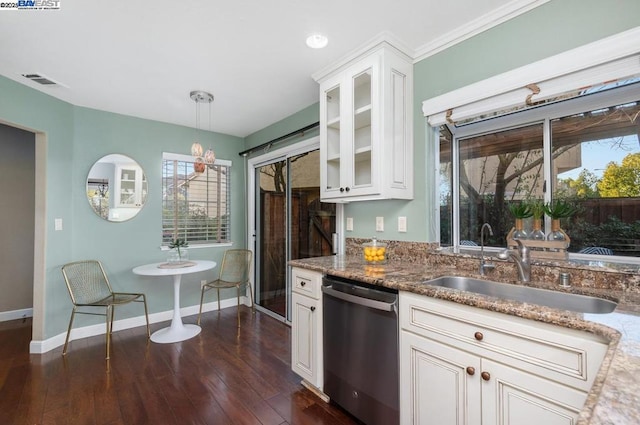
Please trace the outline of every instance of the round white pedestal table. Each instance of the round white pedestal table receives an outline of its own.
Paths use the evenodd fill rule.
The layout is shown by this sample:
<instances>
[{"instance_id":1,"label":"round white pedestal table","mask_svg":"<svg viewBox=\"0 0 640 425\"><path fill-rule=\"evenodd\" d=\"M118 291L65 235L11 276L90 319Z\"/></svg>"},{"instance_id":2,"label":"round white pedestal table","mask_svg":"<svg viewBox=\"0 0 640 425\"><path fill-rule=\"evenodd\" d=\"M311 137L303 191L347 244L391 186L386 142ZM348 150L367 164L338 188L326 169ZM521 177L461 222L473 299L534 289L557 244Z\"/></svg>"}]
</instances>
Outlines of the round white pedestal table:
<instances>
[{"instance_id":1,"label":"round white pedestal table","mask_svg":"<svg viewBox=\"0 0 640 425\"><path fill-rule=\"evenodd\" d=\"M190 260L186 265L179 267L174 266L167 263L156 263L139 266L133 269L134 274L146 276L170 276L173 278L174 294L174 305L172 321L169 327L158 330L151 335L151 341L158 343L172 343L186 340L199 334L201 330L199 326L192 324L183 324L180 312L180 293L181 279L182 275L205 271L216 267L217 263L213 261L201 260Z\"/></svg>"}]
</instances>

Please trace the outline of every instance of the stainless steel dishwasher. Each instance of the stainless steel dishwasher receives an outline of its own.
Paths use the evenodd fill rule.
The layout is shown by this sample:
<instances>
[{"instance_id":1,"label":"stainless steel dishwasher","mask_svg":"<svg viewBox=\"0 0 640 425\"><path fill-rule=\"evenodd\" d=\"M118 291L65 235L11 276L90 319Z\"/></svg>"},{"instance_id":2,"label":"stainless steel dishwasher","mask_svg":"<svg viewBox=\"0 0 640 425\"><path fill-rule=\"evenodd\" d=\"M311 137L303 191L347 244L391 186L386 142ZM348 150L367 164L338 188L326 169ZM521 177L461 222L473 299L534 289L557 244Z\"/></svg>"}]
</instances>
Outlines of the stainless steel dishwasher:
<instances>
[{"instance_id":1,"label":"stainless steel dishwasher","mask_svg":"<svg viewBox=\"0 0 640 425\"><path fill-rule=\"evenodd\" d=\"M398 292L386 288L376 287L333 276L326 276L323 280L323 339L324 361L324 392L337 404L368 425L387 425L399 423L398 304Z\"/></svg>"}]
</instances>

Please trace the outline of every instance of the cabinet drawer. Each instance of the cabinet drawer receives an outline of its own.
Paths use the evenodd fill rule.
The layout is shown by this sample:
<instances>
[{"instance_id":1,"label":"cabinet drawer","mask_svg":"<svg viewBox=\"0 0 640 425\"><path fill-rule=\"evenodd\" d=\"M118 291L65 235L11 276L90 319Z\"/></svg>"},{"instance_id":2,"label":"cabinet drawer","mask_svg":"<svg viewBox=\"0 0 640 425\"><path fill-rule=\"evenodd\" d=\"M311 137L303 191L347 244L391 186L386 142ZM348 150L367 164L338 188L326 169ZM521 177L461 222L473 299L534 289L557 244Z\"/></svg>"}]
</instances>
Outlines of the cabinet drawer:
<instances>
[{"instance_id":1,"label":"cabinet drawer","mask_svg":"<svg viewBox=\"0 0 640 425\"><path fill-rule=\"evenodd\" d=\"M584 391L590 390L608 347L606 341L592 334L477 308L409 293L401 293L400 302L400 322L403 329L410 331L507 364Z\"/></svg>"},{"instance_id":2,"label":"cabinet drawer","mask_svg":"<svg viewBox=\"0 0 640 425\"><path fill-rule=\"evenodd\" d=\"M308 296L314 299L320 299L322 278L322 273L311 271L294 267L292 270L292 278L293 292Z\"/></svg>"}]
</instances>

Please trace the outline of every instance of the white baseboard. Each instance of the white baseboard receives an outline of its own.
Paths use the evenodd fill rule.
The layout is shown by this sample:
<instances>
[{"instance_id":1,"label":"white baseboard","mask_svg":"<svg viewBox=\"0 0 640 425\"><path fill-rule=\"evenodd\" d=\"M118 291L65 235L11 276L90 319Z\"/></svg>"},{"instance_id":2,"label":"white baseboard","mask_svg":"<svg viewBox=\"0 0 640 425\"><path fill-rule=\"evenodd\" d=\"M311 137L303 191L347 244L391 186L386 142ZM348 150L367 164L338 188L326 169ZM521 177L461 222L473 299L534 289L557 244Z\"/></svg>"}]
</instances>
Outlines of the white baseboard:
<instances>
[{"instance_id":1,"label":"white baseboard","mask_svg":"<svg viewBox=\"0 0 640 425\"><path fill-rule=\"evenodd\" d=\"M0 312L0 322L13 320L22 319L33 316L33 308L26 308L28 309L23 309L10 311Z\"/></svg>"},{"instance_id":2,"label":"white baseboard","mask_svg":"<svg viewBox=\"0 0 640 425\"><path fill-rule=\"evenodd\" d=\"M63 345L66 337L66 331L53 337L40 341L32 340L30 344L30 354L42 354L52 350ZM70 341L106 334L106 326L103 322L102 324L93 325L72 329L70 337ZM113 332L146 325L144 315L131 318L118 320L114 321L113 328ZM151 324L171 320L173 316L173 310L149 314L149 323ZM197 315L199 311L199 304L179 309L183 318L188 316ZM233 307L237 307L237 298L233 297L221 301L221 309ZM218 305L216 300L212 302L203 304L203 312L216 311ZM250 307L249 298L245 296L241 296L240 303Z\"/></svg>"}]
</instances>

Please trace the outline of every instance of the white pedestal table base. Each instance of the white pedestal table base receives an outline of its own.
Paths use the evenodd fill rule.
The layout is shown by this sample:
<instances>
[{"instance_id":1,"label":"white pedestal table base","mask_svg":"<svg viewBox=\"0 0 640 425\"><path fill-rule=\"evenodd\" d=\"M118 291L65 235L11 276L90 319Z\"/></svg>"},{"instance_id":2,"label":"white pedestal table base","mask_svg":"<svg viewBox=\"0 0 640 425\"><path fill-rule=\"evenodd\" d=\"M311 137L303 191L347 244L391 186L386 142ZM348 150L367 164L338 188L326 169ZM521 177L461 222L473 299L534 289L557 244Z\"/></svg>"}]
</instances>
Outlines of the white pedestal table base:
<instances>
[{"instance_id":1,"label":"white pedestal table base","mask_svg":"<svg viewBox=\"0 0 640 425\"><path fill-rule=\"evenodd\" d=\"M151 341L157 343L171 343L183 341L198 335L201 331L201 327L193 324L184 324L180 323L181 328L175 330L173 326L161 329L155 332L151 336Z\"/></svg>"},{"instance_id":2,"label":"white pedestal table base","mask_svg":"<svg viewBox=\"0 0 640 425\"><path fill-rule=\"evenodd\" d=\"M158 343L171 343L183 341L196 336L201 332L200 326L192 324L183 324L180 312L180 297L181 275L173 275L174 293L174 305L172 321L169 327L158 330L151 335L151 341Z\"/></svg>"}]
</instances>

